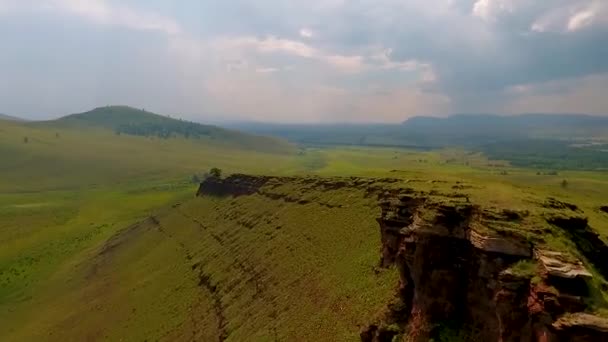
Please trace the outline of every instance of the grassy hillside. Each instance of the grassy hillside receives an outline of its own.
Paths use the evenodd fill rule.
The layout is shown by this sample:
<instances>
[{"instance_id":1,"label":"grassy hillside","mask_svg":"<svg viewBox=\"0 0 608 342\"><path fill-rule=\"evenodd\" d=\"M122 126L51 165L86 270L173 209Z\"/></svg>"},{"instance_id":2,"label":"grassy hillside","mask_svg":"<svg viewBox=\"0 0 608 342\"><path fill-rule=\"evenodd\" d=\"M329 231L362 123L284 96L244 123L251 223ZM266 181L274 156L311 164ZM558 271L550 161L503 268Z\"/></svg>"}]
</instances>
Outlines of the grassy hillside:
<instances>
[{"instance_id":1,"label":"grassy hillside","mask_svg":"<svg viewBox=\"0 0 608 342\"><path fill-rule=\"evenodd\" d=\"M25 120L20 118L4 114L0 113L0 120L17 121L25 121Z\"/></svg>"},{"instance_id":2,"label":"grassy hillside","mask_svg":"<svg viewBox=\"0 0 608 342\"><path fill-rule=\"evenodd\" d=\"M0 236L7 247L0 252L0 319L7 324L0 328L0 339L9 341L106 339L187 341L198 340L255 341L282 340L331 341L355 340L359 329L391 299L397 277L396 270L377 270L380 245L377 218L380 210L375 196L367 196L365 189L328 188L302 180L271 184L260 193L236 198L206 196L194 199L195 186L184 182L170 183L130 182L117 187L103 187L91 190L2 195L0 203L2 217L8 218L0 223ZM434 171L424 165L382 174L400 179L394 186L410 187L436 194L465 193L474 204L536 213L549 196L576 204L590 219L590 225L607 236L608 216L597 209L608 186L607 178L588 174L571 174L569 188L559 187L557 176L537 176L528 171L511 169L509 175L494 175L463 166L442 164L442 156L427 155L429 163L438 166ZM362 172L364 166L357 163L369 152L355 151L330 151L326 173ZM382 167L390 165L393 154L379 152L372 160ZM545 237L554 248L573 248L562 244L563 236ZM402 166L414 163L407 155L400 155ZM543 229L535 225L520 227L514 226L508 229Z\"/></svg>"},{"instance_id":3,"label":"grassy hillside","mask_svg":"<svg viewBox=\"0 0 608 342\"><path fill-rule=\"evenodd\" d=\"M125 106L108 106L94 109L88 112L70 115L44 124L54 127L86 128L103 128L108 129L117 134L123 134L166 139L174 137L189 139L199 139L217 144L230 145L242 149L280 153L288 153L293 149L286 141L262 136L256 136L236 131L228 130L213 126L180 120Z\"/></svg>"},{"instance_id":4,"label":"grassy hillside","mask_svg":"<svg viewBox=\"0 0 608 342\"><path fill-rule=\"evenodd\" d=\"M149 137L124 134L116 135L113 131L103 128L66 124L61 122L41 123L20 123L5 121L0 121L0 152L3 162L0 166L0 188L4 191L45 190L97 185L121 182L136 179L163 179L179 177L185 178L215 166L229 170L277 172L280 167L290 167L288 162L292 157L292 147L286 143L235 133L229 133L242 140L211 138L189 139L179 136L168 138ZM249 140L253 141L245 148L239 146Z\"/></svg>"},{"instance_id":5,"label":"grassy hillside","mask_svg":"<svg viewBox=\"0 0 608 342\"><path fill-rule=\"evenodd\" d=\"M0 125L0 245L0 341L112 339L116 340L211 340L223 334L227 340L353 340L361 324L383 306L394 287L396 274L392 271L374 272L379 253L376 199L358 190L311 188L291 183L271 189L281 197L256 195L236 198L193 198L197 186L189 182L191 175L219 166L225 173L244 172L253 174L392 177L400 179L400 184L445 193L463 191L476 203L525 211L551 197L577 205L601 236L608 237L608 215L599 209L607 204L608 180L604 172L561 171L549 172L511 166L508 162L489 159L482 154L454 148L429 151L369 147L302 148L296 153L270 153L242 149L234 145L175 135L165 138L116 133L97 124L59 122L27 124L4 121ZM305 202L282 201L281 196L305 196Z\"/></svg>"},{"instance_id":6,"label":"grassy hillside","mask_svg":"<svg viewBox=\"0 0 608 342\"><path fill-rule=\"evenodd\" d=\"M22 300L20 307L7 316L0 316L8 331L0 329L0 338L12 340L56 340L98 338L114 340L190 340L213 341L223 335L227 341L302 340L354 340L358 333L358 327L382 308L391 295L396 279L394 271L374 272L380 246L376 217L378 213L374 198L365 198L364 192L318 190L306 192L307 198L319 201L304 205L257 195L235 199L206 197L186 200L172 200L172 204L125 228L104 242L105 234L94 235L90 240L99 241L95 248L86 249L46 281L21 294L16 291L3 292L2 302ZM297 184L288 184L272 191L290 195L301 193Z\"/></svg>"}]
</instances>

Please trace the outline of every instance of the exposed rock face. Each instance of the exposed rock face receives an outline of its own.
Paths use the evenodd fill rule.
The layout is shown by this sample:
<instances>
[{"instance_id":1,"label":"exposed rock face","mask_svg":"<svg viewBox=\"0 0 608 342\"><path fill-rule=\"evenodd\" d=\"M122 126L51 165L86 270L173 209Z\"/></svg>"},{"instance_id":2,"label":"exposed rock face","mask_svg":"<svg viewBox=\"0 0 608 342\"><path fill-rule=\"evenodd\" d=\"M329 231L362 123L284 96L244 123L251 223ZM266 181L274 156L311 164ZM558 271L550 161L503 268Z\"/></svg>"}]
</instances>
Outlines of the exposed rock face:
<instances>
[{"instance_id":1,"label":"exposed rock face","mask_svg":"<svg viewBox=\"0 0 608 342\"><path fill-rule=\"evenodd\" d=\"M400 273L400 284L397 296L400 304L397 311L390 308L380 321L363 330L361 335L362 341L390 341L397 333L394 328L397 324L408 341L427 341L441 337L448 328L462 340L473 341L588 341L608 340L608 333L603 328L608 322L604 319L589 315L577 320L566 320L562 318L565 313L582 311L586 308L582 299L587 294L586 279L593 277L580 262L572 257L549 251L533 251L534 247L528 240L514 232L489 229L481 224L486 217L516 219L517 215L511 212L498 215L467 203L434 203L428 199L412 196L387 197L381 200L382 216L378 219L383 247L381 261L382 266L396 265ZM517 273L515 266L521 260L533 265L535 261L542 266L528 274ZM530 280L535 274L540 278L534 284Z\"/></svg>"},{"instance_id":2,"label":"exposed rock face","mask_svg":"<svg viewBox=\"0 0 608 342\"><path fill-rule=\"evenodd\" d=\"M225 179L210 177L206 179L201 183L197 192L197 196L207 195L220 196L236 196L250 195L258 191L260 187L267 183L270 177L245 175L241 174L235 174Z\"/></svg>"},{"instance_id":3,"label":"exposed rock face","mask_svg":"<svg viewBox=\"0 0 608 342\"><path fill-rule=\"evenodd\" d=\"M576 342L581 341L605 341L608 333L608 325L606 320L592 315L581 313L578 313L563 317L554 322L552 326L562 336L562 340Z\"/></svg>"},{"instance_id":4,"label":"exposed rock face","mask_svg":"<svg viewBox=\"0 0 608 342\"><path fill-rule=\"evenodd\" d=\"M549 217L546 221L564 230L576 244L579 249L595 266L604 276L608 278L608 245L601 240L598 233L589 227L587 218L576 215L572 216L554 215Z\"/></svg>"},{"instance_id":5,"label":"exposed rock face","mask_svg":"<svg viewBox=\"0 0 608 342\"><path fill-rule=\"evenodd\" d=\"M586 301L590 297L589 281L593 276L576 255L553 251L543 244L542 234L564 230L581 252L603 274L608 276L608 247L588 224L575 205L552 199L539 205L548 213L569 214L541 216L544 226L525 231L517 226L529 216L530 212L481 207L473 204L461 193L442 193L432 190L426 193L409 188L398 188L400 180L392 179L293 177L261 177L242 175L233 175L225 179L210 178L201 183L197 195L236 196L256 194L270 198L304 205L316 200L296 193L286 195L274 190L287 182L297 185L298 191L305 194L308 189L331 191L344 188L363 190L368 198L378 195L381 215L377 220L380 227L382 247L380 263L381 267L396 267L401 275L396 295L383 315L361 331L362 341L398 341L402 335L406 341L443 341L453 338L462 341L543 341L608 341L608 320L588 314ZM330 207L342 206L342 203L318 203Z\"/></svg>"},{"instance_id":6,"label":"exposed rock face","mask_svg":"<svg viewBox=\"0 0 608 342\"><path fill-rule=\"evenodd\" d=\"M534 253L536 257L540 262L549 276L565 279L586 278L592 278L592 274L588 271L580 261L572 261L568 260L564 253L544 250L538 250Z\"/></svg>"}]
</instances>

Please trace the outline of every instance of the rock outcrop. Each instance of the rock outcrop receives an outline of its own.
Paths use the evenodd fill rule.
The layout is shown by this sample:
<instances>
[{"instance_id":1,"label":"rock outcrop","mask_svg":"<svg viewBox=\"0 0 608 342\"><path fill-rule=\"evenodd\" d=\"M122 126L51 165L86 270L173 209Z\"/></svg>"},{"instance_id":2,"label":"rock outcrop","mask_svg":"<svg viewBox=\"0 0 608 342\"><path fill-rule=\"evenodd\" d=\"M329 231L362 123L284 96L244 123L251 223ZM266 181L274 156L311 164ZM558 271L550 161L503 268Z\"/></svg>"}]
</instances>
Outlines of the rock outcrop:
<instances>
[{"instance_id":1,"label":"rock outcrop","mask_svg":"<svg viewBox=\"0 0 608 342\"><path fill-rule=\"evenodd\" d=\"M557 214L547 216L547 221L566 232L581 252L602 273L604 277L608 278L608 245L600 238L599 234L592 229L588 224L588 219L575 213L571 215Z\"/></svg>"},{"instance_id":2,"label":"rock outcrop","mask_svg":"<svg viewBox=\"0 0 608 342\"><path fill-rule=\"evenodd\" d=\"M233 196L235 197L254 194L264 185L266 184L271 177L263 176L254 176L239 174L235 174L224 179L216 177L208 177L201 183L197 192L197 196L207 195L220 196Z\"/></svg>"},{"instance_id":3,"label":"rock outcrop","mask_svg":"<svg viewBox=\"0 0 608 342\"><path fill-rule=\"evenodd\" d=\"M543 250L538 249L534 254L544 268L548 276L563 279L592 278L592 274L584 267L583 263L578 260L573 261L568 259L563 253L559 252Z\"/></svg>"},{"instance_id":4,"label":"rock outcrop","mask_svg":"<svg viewBox=\"0 0 608 342\"><path fill-rule=\"evenodd\" d=\"M587 309L584 298L589 295L587 280L593 276L575 256L536 248L531 239L514 230L500 229L500 220L518 220L521 216L511 211L499 213L464 202L432 200L428 197L390 195L379 200L382 212L379 222L383 246L380 264L385 267L396 266L400 274L400 282L396 297L397 305L391 304L383 315L361 332L362 341L391 341L400 333L408 341L446 340L457 339L467 341L591 341L608 340L608 320L581 312Z\"/></svg>"},{"instance_id":5,"label":"rock outcrop","mask_svg":"<svg viewBox=\"0 0 608 342\"><path fill-rule=\"evenodd\" d=\"M319 200L306 194L309 190L334 191L345 188L356 189L366 197L378 196L381 214L378 220L382 247L379 265L384 268L395 267L401 276L394 298L383 313L360 332L362 341L494 341L507 342L608 341L608 320L591 314L594 308L589 304L598 293L597 284L603 284L603 279L596 279L582 261L591 262L604 277L608 277L608 247L588 223L578 206L553 199L538 203L534 212L485 207L470 202L466 194L428 188L424 191L399 186L405 184L416 186L414 181L349 177L333 178L305 177L278 177L234 175L224 179L208 178L200 185L197 195L228 196L257 195L276 200L306 205ZM555 250L550 242L556 238L568 240L568 248ZM329 207L341 207L347 203L316 203ZM280 187L286 184L290 190L286 195Z\"/></svg>"}]
</instances>

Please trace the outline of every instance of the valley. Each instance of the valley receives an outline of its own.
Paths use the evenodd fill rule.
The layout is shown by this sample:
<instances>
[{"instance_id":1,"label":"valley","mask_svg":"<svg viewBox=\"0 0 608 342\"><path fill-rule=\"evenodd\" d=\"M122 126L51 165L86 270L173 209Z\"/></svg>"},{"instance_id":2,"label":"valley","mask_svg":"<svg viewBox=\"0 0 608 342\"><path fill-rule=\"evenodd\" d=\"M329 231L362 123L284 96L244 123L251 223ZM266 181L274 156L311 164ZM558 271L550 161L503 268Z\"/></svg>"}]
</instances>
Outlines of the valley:
<instances>
[{"instance_id":1,"label":"valley","mask_svg":"<svg viewBox=\"0 0 608 342\"><path fill-rule=\"evenodd\" d=\"M579 336L580 325L599 332L608 313L603 250L608 232L608 215L601 208L607 204L608 181L603 170L591 171L519 167L458 146L430 149L366 146L310 146L233 132L187 137L182 124L171 122L168 127L179 127L167 135L128 108L122 123L108 119L108 108L75 119L40 122L0 121L0 242L0 339L10 341L51 340L283 341L300 340L330 341L383 340L397 336L418 336L419 340L471 340L472 335L488 341L501 325L503 341L521 339L507 331L545 331L556 336ZM551 282L537 250L563 253L560 258L584 265L582 292ZM117 133L116 126L141 124L148 129ZM527 300L542 293L547 300L532 308ZM475 275L478 260L487 260L487 273ZM220 168L221 179L208 178L208 169ZM500 315L510 311L519 313L509 324ZM481 291L481 283L491 283L493 287ZM507 270L516 275L508 279L501 274ZM455 299L477 294L464 302ZM436 305L452 309L433 310Z\"/></svg>"}]
</instances>

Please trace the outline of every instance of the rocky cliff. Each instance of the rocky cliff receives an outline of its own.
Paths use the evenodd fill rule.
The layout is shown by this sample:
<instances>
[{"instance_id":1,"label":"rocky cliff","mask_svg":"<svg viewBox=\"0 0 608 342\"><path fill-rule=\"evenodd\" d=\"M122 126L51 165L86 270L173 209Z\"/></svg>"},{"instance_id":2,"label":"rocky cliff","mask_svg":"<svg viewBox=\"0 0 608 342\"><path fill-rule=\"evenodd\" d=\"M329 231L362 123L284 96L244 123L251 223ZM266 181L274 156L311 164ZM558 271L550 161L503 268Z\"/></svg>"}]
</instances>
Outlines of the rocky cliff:
<instances>
[{"instance_id":1,"label":"rocky cliff","mask_svg":"<svg viewBox=\"0 0 608 342\"><path fill-rule=\"evenodd\" d=\"M564 251L551 251L541 237L528 232L504 229L503 223L525 221L527 213L483 208L466 202L445 202L418 195L385 194L380 196L381 216L378 220L383 246L380 264L385 267L397 267L400 274L400 283L395 299L376 322L362 330L361 337L363 341L392 341L400 336L409 341L449 340L474 341L591 341L608 340L608 320L586 313L592 309L586 304L592 291L590 281L593 276L576 256ZM587 231L576 235L577 245L592 244L595 250L602 250L597 234L590 233L585 220L584 229L580 225L570 228L568 222L559 222L561 227L575 232Z\"/></svg>"},{"instance_id":2,"label":"rocky cliff","mask_svg":"<svg viewBox=\"0 0 608 342\"><path fill-rule=\"evenodd\" d=\"M586 221L576 206L551 199L531 205L531 210L516 210L488 206L483 203L473 203L466 194L452 190L467 188L461 185L444 184L450 192L418 186L415 181L391 179L295 177L263 177L234 175L224 179L209 179L201 184L197 195L234 196L258 194L271 199L301 204L317 200L306 196L307 189L326 191L352 188L378 198L381 247L379 268L396 268L400 276L393 301L361 331L361 341L543 341L608 341L608 320L597 315L598 308L606 307L602 294L608 287L602 278L607 268L605 259L607 246ZM272 190L286 183L300 183L302 194L277 192ZM348 204L318 203L334 207Z\"/></svg>"}]
</instances>

